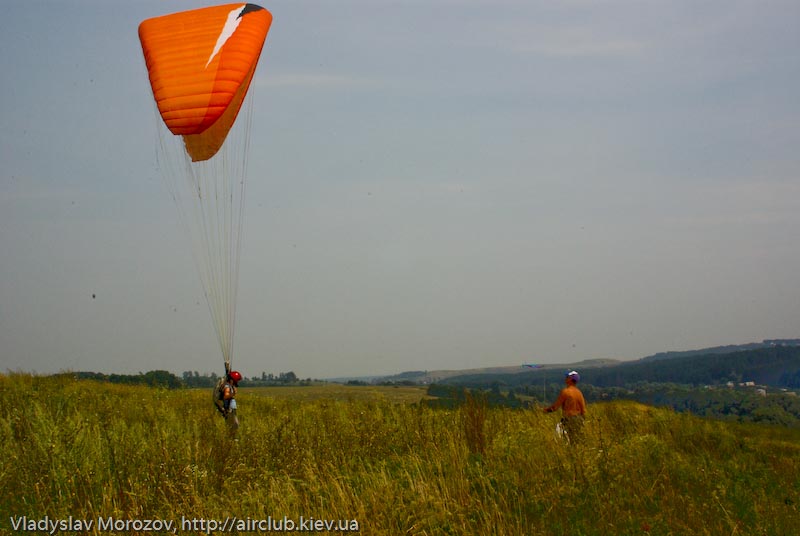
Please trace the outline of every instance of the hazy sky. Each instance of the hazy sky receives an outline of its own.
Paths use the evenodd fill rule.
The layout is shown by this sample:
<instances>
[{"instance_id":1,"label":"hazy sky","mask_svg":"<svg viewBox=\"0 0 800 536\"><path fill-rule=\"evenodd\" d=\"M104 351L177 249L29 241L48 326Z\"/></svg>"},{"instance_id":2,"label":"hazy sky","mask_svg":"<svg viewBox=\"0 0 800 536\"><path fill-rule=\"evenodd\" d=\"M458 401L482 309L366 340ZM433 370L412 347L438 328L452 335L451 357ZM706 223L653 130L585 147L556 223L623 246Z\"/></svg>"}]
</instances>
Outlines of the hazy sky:
<instances>
[{"instance_id":1,"label":"hazy sky","mask_svg":"<svg viewBox=\"0 0 800 536\"><path fill-rule=\"evenodd\" d=\"M593 358L635 359L656 352L800 336L800 5L797 1L379 1L282 1L259 2L275 16L252 88L254 109L234 363L246 375L293 370L301 377L388 374L409 370L562 362ZM156 369L222 371L222 362L189 243L156 164L156 119L136 26L145 18L207 5L201 1L28 0L4 2L0 35L0 370L135 372Z\"/></svg>"}]
</instances>

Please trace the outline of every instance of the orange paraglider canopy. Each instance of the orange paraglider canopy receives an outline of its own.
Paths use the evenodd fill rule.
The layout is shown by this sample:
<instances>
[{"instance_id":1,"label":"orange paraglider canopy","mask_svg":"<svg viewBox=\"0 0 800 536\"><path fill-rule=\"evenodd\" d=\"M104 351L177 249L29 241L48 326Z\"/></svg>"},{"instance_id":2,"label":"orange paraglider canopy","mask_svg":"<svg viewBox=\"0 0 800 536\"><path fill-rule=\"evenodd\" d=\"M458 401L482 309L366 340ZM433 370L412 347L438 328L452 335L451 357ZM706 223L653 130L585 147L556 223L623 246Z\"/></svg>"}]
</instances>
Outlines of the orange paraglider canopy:
<instances>
[{"instance_id":1,"label":"orange paraglider canopy","mask_svg":"<svg viewBox=\"0 0 800 536\"><path fill-rule=\"evenodd\" d=\"M222 145L237 116L252 79L272 18L268 10L256 5L239 3L198 9L145 20L139 25L139 35L155 100L162 118L172 133L183 137L186 150L193 161L206 160L214 156Z\"/></svg>"}]
</instances>

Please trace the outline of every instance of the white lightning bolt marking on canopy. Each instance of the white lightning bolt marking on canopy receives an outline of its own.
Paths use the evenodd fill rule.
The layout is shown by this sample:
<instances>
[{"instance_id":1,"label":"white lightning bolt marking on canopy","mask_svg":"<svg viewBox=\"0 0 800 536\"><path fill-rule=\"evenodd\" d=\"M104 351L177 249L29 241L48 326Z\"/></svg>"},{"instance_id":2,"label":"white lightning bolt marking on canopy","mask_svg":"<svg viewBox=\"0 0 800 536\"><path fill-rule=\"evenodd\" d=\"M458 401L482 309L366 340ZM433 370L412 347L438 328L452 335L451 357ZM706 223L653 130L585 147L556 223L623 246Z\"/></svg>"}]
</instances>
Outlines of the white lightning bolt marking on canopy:
<instances>
[{"instance_id":1,"label":"white lightning bolt marking on canopy","mask_svg":"<svg viewBox=\"0 0 800 536\"><path fill-rule=\"evenodd\" d=\"M229 13L225 24L218 38L213 51L210 56L205 67L206 69L208 66L237 28L242 19L239 16L246 6L247 5L243 5L235 9Z\"/></svg>"}]
</instances>

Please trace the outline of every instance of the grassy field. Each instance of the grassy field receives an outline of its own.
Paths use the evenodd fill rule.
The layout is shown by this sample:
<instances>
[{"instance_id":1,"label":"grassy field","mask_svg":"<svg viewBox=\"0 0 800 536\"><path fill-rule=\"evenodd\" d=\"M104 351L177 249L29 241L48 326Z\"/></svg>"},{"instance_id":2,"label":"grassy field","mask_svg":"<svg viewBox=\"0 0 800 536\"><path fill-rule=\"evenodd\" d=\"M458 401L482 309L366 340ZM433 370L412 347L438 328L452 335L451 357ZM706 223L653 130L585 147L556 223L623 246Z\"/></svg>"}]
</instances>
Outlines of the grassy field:
<instances>
[{"instance_id":1,"label":"grassy field","mask_svg":"<svg viewBox=\"0 0 800 536\"><path fill-rule=\"evenodd\" d=\"M552 433L558 417L530 410L487 409L476 402L454 411L436 410L412 404L425 394L416 388L368 388L333 386L242 390L239 397L241 429L234 440L211 407L211 393L205 390L168 390L12 374L0 377L0 442L0 532L18 534L22 523L93 521L90 531L53 531L58 534L150 534L143 524L172 521L175 533L205 534L217 523L215 534L266 534L266 528L294 528L306 533L341 534L356 528L365 535L422 535L743 534L791 535L800 531L800 436L791 430L720 423L629 403L591 404L583 444L568 447Z\"/></svg>"},{"instance_id":2,"label":"grassy field","mask_svg":"<svg viewBox=\"0 0 800 536\"><path fill-rule=\"evenodd\" d=\"M415 403L427 397L427 388L422 386L359 386L328 383L309 387L300 386L258 387L240 390L243 397L249 396L270 397L281 400L288 399L305 402L323 400L358 401L384 401L396 403Z\"/></svg>"}]
</instances>

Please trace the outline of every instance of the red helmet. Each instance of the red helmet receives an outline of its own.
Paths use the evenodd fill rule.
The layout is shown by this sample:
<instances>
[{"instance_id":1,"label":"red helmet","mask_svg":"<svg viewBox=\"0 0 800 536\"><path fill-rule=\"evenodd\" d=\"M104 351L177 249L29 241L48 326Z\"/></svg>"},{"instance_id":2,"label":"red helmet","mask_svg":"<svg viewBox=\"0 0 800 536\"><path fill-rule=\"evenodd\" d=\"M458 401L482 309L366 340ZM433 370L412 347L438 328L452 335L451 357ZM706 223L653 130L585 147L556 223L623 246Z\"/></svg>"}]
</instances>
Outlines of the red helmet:
<instances>
[{"instance_id":1,"label":"red helmet","mask_svg":"<svg viewBox=\"0 0 800 536\"><path fill-rule=\"evenodd\" d=\"M230 372L228 376L229 376L230 380L236 383L240 382L242 380L242 376L239 372L234 370Z\"/></svg>"}]
</instances>

